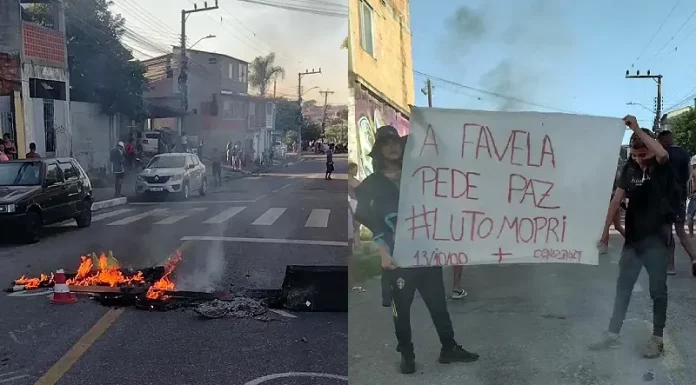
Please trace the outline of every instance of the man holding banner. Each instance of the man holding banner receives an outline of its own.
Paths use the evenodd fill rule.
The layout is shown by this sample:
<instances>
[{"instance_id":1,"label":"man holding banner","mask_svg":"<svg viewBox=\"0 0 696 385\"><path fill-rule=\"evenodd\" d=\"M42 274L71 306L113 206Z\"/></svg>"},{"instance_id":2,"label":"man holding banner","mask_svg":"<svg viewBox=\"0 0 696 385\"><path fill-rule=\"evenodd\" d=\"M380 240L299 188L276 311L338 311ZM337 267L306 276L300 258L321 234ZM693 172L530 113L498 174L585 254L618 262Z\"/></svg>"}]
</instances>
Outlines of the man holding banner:
<instances>
[{"instance_id":1,"label":"man holding banner","mask_svg":"<svg viewBox=\"0 0 696 385\"><path fill-rule=\"evenodd\" d=\"M374 145L369 155L372 159L374 172L363 181L355 190L358 203L355 214L356 220L372 231L381 256L383 269L382 280L383 303L387 306L391 303L396 335L398 343L397 351L401 353L400 371L406 375L416 371L414 350L411 336L410 309L417 289L420 293L431 315L442 345L439 359L440 363L471 362L478 360L479 355L467 351L457 344L454 338L454 333L447 306L441 266L404 268L400 267L393 256L397 218L398 214L401 176L405 137L400 137L397 130L391 126L383 126L377 130Z\"/></svg>"},{"instance_id":2,"label":"man holding banner","mask_svg":"<svg viewBox=\"0 0 696 385\"><path fill-rule=\"evenodd\" d=\"M681 206L678 190L674 173L668 162L669 158L668 154L649 130L640 128L634 116L626 116L623 121L633 132L630 142L630 158L624 167L615 193L607 212L602 241L609 238L609 227L624 198L629 199L626 213L625 240L620 259L614 307L608 330L603 339L589 347L594 351L618 346L619 333L625 318L633 288L644 266L649 276L649 290L653 303L653 333L643 353L646 358L657 358L663 351L663 330L665 326L668 297L667 292L667 265L672 225L678 217Z\"/></svg>"}]
</instances>

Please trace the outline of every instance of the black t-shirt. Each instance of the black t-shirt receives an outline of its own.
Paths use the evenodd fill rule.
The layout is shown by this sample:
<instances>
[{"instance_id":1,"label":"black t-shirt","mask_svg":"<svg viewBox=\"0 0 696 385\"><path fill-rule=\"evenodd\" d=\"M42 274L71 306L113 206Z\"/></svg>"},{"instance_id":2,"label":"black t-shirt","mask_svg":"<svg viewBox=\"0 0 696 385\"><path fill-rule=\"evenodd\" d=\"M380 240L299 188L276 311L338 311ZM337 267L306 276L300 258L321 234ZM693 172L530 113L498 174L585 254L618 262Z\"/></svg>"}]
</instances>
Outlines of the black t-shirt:
<instances>
[{"instance_id":1,"label":"black t-shirt","mask_svg":"<svg viewBox=\"0 0 696 385\"><path fill-rule=\"evenodd\" d=\"M626 196L628 200L625 228L626 232L626 243L636 242L651 236L663 236L665 226L671 223L668 204L666 200L670 198L675 188L673 171L668 162L661 164L654 160L644 172L635 161L630 160L625 164L618 182L618 187L626 191Z\"/></svg>"},{"instance_id":2,"label":"black t-shirt","mask_svg":"<svg viewBox=\"0 0 696 385\"><path fill-rule=\"evenodd\" d=\"M669 162L673 169L676 181L681 189L682 187L686 193L686 187L690 178L691 170L690 162L691 156L687 150L678 146L672 146L667 149L669 156Z\"/></svg>"}]
</instances>

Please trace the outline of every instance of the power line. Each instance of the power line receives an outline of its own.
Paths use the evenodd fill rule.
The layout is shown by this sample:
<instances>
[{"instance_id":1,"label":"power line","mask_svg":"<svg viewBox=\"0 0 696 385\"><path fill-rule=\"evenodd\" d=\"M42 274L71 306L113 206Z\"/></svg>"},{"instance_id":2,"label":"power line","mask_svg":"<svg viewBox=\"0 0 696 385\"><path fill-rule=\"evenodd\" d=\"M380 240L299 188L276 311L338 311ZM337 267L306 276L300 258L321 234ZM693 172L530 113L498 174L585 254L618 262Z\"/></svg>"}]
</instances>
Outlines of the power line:
<instances>
[{"instance_id":1,"label":"power line","mask_svg":"<svg viewBox=\"0 0 696 385\"><path fill-rule=\"evenodd\" d=\"M684 22L673 36L662 46L648 62L645 66L649 66L655 58L657 58L667 45L673 41L676 36L677 35L681 32L686 25L696 14L696 10L694 10L694 11Z\"/></svg>"},{"instance_id":2,"label":"power line","mask_svg":"<svg viewBox=\"0 0 696 385\"><path fill-rule=\"evenodd\" d=\"M522 99L501 94L494 92L476 88L474 87L463 85L459 83L438 77L429 74L414 70L414 73L440 82L465 89L474 91L492 96L499 98L513 101L524 104L538 107L551 110L568 113L575 114L582 114L582 113L575 111L566 110L554 107L552 107L533 102L530 102Z\"/></svg>"},{"instance_id":3,"label":"power line","mask_svg":"<svg viewBox=\"0 0 696 385\"><path fill-rule=\"evenodd\" d=\"M300 12L314 14L324 16L344 18L348 17L348 12L335 11L329 10L317 9L305 7L290 5L286 3L280 3L272 2L268 0L237 0L240 1L256 4L262 5L266 5L272 7Z\"/></svg>"},{"instance_id":4,"label":"power line","mask_svg":"<svg viewBox=\"0 0 696 385\"><path fill-rule=\"evenodd\" d=\"M635 58L634 64L639 61L642 56L647 48L653 41L662 29L666 23L669 19L676 8L681 2L681 0L678 0L672 8L668 15L667 16L663 21L658 29L653 35L649 42L645 45L640 53L636 59Z\"/></svg>"}]
</instances>

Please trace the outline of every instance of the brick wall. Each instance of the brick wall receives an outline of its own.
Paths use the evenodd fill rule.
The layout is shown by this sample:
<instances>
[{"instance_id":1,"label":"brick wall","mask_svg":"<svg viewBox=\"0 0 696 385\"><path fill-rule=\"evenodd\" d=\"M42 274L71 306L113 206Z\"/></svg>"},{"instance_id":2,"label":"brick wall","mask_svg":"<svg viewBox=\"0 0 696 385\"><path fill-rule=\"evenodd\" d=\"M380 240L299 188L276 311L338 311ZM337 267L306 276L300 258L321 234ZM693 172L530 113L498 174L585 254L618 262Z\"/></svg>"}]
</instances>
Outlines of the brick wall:
<instances>
[{"instance_id":1,"label":"brick wall","mask_svg":"<svg viewBox=\"0 0 696 385\"><path fill-rule=\"evenodd\" d=\"M47 28L31 23L23 23L22 27L23 33L23 50L25 59L37 59L58 64L61 66L65 66L65 54L64 37L61 32Z\"/></svg>"},{"instance_id":2,"label":"brick wall","mask_svg":"<svg viewBox=\"0 0 696 385\"><path fill-rule=\"evenodd\" d=\"M18 64L18 56L0 53L0 95L10 95L16 87L20 87L20 76Z\"/></svg>"}]
</instances>

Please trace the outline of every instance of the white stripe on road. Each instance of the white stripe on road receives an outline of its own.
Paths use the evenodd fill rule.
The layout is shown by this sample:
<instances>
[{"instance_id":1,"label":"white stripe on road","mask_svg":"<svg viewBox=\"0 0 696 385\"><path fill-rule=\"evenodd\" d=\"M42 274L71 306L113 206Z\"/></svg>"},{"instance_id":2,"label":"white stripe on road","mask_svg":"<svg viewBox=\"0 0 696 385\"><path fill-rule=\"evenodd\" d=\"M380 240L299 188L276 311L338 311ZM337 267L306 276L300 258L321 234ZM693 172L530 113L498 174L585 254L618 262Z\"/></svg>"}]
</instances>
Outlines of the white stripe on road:
<instances>
[{"instance_id":1,"label":"white stripe on road","mask_svg":"<svg viewBox=\"0 0 696 385\"><path fill-rule=\"evenodd\" d=\"M26 374L22 374L24 375L20 375L7 378L0 379L0 383L5 383L28 377L30 377L30 375Z\"/></svg>"},{"instance_id":2,"label":"white stripe on road","mask_svg":"<svg viewBox=\"0 0 696 385\"><path fill-rule=\"evenodd\" d=\"M112 211L96 215L92 217L92 222L98 221L123 214L136 210L134 209L121 209L113 211Z\"/></svg>"},{"instance_id":3,"label":"white stripe on road","mask_svg":"<svg viewBox=\"0 0 696 385\"><path fill-rule=\"evenodd\" d=\"M108 224L110 226L121 226L130 224L134 222L142 219L154 214L160 214L164 213L168 211L168 209L154 209L145 212L128 217L122 219Z\"/></svg>"},{"instance_id":4,"label":"white stripe on road","mask_svg":"<svg viewBox=\"0 0 696 385\"><path fill-rule=\"evenodd\" d=\"M202 241L225 242L253 243L280 244L308 245L327 246L336 246L343 247L348 246L348 242L342 241L331 241L309 240L280 239L266 238L227 237L209 236L185 236L180 239L182 241Z\"/></svg>"},{"instance_id":5,"label":"white stripe on road","mask_svg":"<svg viewBox=\"0 0 696 385\"><path fill-rule=\"evenodd\" d=\"M157 205L192 204L223 204L246 203L253 203L260 199L266 195L262 195L256 199L246 200L230 200L208 201L195 200L189 201L170 201L148 202L130 202L127 204L132 205L148 206Z\"/></svg>"},{"instance_id":6,"label":"white stripe on road","mask_svg":"<svg viewBox=\"0 0 696 385\"><path fill-rule=\"evenodd\" d=\"M268 310L277 314L284 317L289 318L296 318L298 317L286 311L278 309L268 309Z\"/></svg>"},{"instance_id":7,"label":"white stripe on road","mask_svg":"<svg viewBox=\"0 0 696 385\"><path fill-rule=\"evenodd\" d=\"M265 212L252 223L252 225L263 226L270 226L274 224L278 219L286 210L286 208L270 208Z\"/></svg>"},{"instance_id":8,"label":"white stripe on road","mask_svg":"<svg viewBox=\"0 0 696 385\"><path fill-rule=\"evenodd\" d=\"M329 217L331 209L313 209L310 214L309 218L307 220L305 227L318 228L327 228L328 226Z\"/></svg>"},{"instance_id":9,"label":"white stripe on road","mask_svg":"<svg viewBox=\"0 0 696 385\"><path fill-rule=\"evenodd\" d=\"M175 215L167 217L159 221L154 223L154 224L161 225L168 225L173 224L179 221L184 219L193 214L205 211L207 209L205 208L193 208L189 210L185 213L186 214Z\"/></svg>"},{"instance_id":10,"label":"white stripe on road","mask_svg":"<svg viewBox=\"0 0 696 385\"><path fill-rule=\"evenodd\" d=\"M292 185L293 184L286 184L279 188L272 191L270 192L273 194L274 194Z\"/></svg>"},{"instance_id":11,"label":"white stripe on road","mask_svg":"<svg viewBox=\"0 0 696 385\"><path fill-rule=\"evenodd\" d=\"M226 222L237 214L247 208L245 207L232 207L214 216L203 222L205 224L220 224Z\"/></svg>"}]
</instances>

